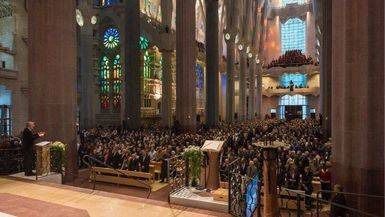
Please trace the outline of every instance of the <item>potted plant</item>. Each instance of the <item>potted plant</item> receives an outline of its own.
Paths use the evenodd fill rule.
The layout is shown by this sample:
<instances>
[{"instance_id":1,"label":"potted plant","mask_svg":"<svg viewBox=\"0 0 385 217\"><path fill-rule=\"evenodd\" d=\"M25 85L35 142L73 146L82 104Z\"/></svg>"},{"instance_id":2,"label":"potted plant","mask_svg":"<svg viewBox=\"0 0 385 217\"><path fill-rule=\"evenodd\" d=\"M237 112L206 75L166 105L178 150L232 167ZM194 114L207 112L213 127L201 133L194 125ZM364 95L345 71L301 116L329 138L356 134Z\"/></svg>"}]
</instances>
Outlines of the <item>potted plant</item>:
<instances>
[{"instance_id":1,"label":"potted plant","mask_svg":"<svg viewBox=\"0 0 385 217\"><path fill-rule=\"evenodd\" d=\"M50 150L51 171L60 173L62 172L62 168L65 164L65 155L66 145L61 142L57 141L51 145Z\"/></svg>"},{"instance_id":2,"label":"potted plant","mask_svg":"<svg viewBox=\"0 0 385 217\"><path fill-rule=\"evenodd\" d=\"M203 153L200 149L199 147L194 146L190 146L184 150L183 155L185 159L188 163L188 172L191 183L191 186L196 187L199 183L199 178L201 171L201 166L203 158Z\"/></svg>"}]
</instances>

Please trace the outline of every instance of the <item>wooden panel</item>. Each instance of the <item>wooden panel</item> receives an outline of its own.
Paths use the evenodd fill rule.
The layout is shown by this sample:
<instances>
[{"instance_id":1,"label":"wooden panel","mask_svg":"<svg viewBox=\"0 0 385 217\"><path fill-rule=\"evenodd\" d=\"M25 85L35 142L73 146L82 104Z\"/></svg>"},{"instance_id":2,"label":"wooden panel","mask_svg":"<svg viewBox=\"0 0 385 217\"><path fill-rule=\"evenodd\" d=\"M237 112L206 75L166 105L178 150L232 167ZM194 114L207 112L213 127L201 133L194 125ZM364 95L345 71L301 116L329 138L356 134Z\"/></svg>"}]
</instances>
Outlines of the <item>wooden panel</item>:
<instances>
[{"instance_id":1,"label":"wooden panel","mask_svg":"<svg viewBox=\"0 0 385 217\"><path fill-rule=\"evenodd\" d=\"M94 178L91 175L91 180L95 180L95 181L112 183L138 187L143 188L148 188L148 186L149 184L148 181L139 181L135 179L129 178L124 178L116 176L102 175L100 175L96 174Z\"/></svg>"}]
</instances>

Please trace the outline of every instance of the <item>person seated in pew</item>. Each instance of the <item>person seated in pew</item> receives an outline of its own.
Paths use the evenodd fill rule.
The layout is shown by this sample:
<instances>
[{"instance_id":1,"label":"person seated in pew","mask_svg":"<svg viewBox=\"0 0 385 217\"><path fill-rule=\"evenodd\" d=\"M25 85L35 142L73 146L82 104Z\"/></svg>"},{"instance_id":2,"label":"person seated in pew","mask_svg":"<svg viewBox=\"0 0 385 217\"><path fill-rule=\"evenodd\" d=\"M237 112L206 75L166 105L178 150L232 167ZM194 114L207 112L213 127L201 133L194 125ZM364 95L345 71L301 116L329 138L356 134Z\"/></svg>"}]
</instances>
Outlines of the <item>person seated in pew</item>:
<instances>
[{"instance_id":1,"label":"person seated in pew","mask_svg":"<svg viewBox=\"0 0 385 217\"><path fill-rule=\"evenodd\" d=\"M139 156L134 153L131 157L129 161L129 170L132 171L139 171Z\"/></svg>"},{"instance_id":2,"label":"person seated in pew","mask_svg":"<svg viewBox=\"0 0 385 217\"><path fill-rule=\"evenodd\" d=\"M150 158L146 151L144 150L142 150L139 159L140 171L143 172L147 172L148 174L149 170Z\"/></svg>"}]
</instances>

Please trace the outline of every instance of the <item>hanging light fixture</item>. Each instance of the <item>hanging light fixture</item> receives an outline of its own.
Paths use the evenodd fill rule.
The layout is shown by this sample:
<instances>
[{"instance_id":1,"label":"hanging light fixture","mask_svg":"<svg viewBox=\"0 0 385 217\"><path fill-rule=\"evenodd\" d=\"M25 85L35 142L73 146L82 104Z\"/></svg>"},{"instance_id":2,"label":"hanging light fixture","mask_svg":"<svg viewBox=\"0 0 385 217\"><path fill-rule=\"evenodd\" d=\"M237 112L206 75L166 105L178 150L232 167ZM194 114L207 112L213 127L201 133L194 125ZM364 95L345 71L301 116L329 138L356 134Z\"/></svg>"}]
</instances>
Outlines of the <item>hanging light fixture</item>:
<instances>
[{"instance_id":1,"label":"hanging light fixture","mask_svg":"<svg viewBox=\"0 0 385 217\"><path fill-rule=\"evenodd\" d=\"M242 51L244 47L242 46L244 45L240 44L239 43L238 48L241 52Z\"/></svg>"},{"instance_id":2,"label":"hanging light fixture","mask_svg":"<svg viewBox=\"0 0 385 217\"><path fill-rule=\"evenodd\" d=\"M239 41L239 34L237 34L235 38L235 43L238 43Z\"/></svg>"},{"instance_id":3,"label":"hanging light fixture","mask_svg":"<svg viewBox=\"0 0 385 217\"><path fill-rule=\"evenodd\" d=\"M96 24L98 20L96 16L95 15L91 17L91 24L95 25Z\"/></svg>"},{"instance_id":4,"label":"hanging light fixture","mask_svg":"<svg viewBox=\"0 0 385 217\"><path fill-rule=\"evenodd\" d=\"M80 10L78 9L76 9L76 18L75 16L77 24L81 27L84 25L84 21L83 16Z\"/></svg>"},{"instance_id":5,"label":"hanging light fixture","mask_svg":"<svg viewBox=\"0 0 385 217\"><path fill-rule=\"evenodd\" d=\"M230 33L226 33L225 36L225 38L227 41L230 40L231 36Z\"/></svg>"}]
</instances>

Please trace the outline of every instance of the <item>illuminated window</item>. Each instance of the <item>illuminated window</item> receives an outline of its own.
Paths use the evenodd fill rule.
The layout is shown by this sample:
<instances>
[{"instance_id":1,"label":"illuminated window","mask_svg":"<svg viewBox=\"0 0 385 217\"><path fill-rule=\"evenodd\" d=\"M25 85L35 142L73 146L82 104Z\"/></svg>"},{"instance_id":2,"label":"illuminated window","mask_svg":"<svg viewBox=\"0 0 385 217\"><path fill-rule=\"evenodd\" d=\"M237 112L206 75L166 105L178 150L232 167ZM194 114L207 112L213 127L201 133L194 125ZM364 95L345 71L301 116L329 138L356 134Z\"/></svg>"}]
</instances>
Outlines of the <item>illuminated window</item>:
<instances>
[{"instance_id":1,"label":"illuminated window","mask_svg":"<svg viewBox=\"0 0 385 217\"><path fill-rule=\"evenodd\" d=\"M197 64L196 65L196 69L195 67L196 75L196 87L200 89L201 90L203 89L204 85L204 70L202 66L203 65Z\"/></svg>"},{"instance_id":2,"label":"illuminated window","mask_svg":"<svg viewBox=\"0 0 385 217\"><path fill-rule=\"evenodd\" d=\"M140 38L139 45L141 50L145 50L148 49L149 45L149 41L146 37L140 36Z\"/></svg>"},{"instance_id":3,"label":"illuminated window","mask_svg":"<svg viewBox=\"0 0 385 217\"><path fill-rule=\"evenodd\" d=\"M289 87L291 82L293 82L294 85L298 87L306 87L307 85L307 75L303 74L295 73L297 74L292 74L284 73L280 78L280 85L283 87Z\"/></svg>"},{"instance_id":4,"label":"illuminated window","mask_svg":"<svg viewBox=\"0 0 385 217\"><path fill-rule=\"evenodd\" d=\"M305 2L305 0L282 0L282 6L285 6L289 4L296 4L294 3L300 4L304 4Z\"/></svg>"},{"instance_id":5,"label":"illuminated window","mask_svg":"<svg viewBox=\"0 0 385 217\"><path fill-rule=\"evenodd\" d=\"M147 50L146 50L143 55L143 63L144 61L143 70L143 74L144 78L150 78L152 77L152 73L154 66L154 58L155 58L153 53L151 53Z\"/></svg>"},{"instance_id":6,"label":"illuminated window","mask_svg":"<svg viewBox=\"0 0 385 217\"><path fill-rule=\"evenodd\" d=\"M282 48L281 51L283 55L286 51L293 50L301 50L304 54L306 50L306 23L298 18L292 18L288 20L281 26L281 44Z\"/></svg>"},{"instance_id":7,"label":"illuminated window","mask_svg":"<svg viewBox=\"0 0 385 217\"><path fill-rule=\"evenodd\" d=\"M117 4L121 2L121 0L94 0L94 6L98 6L101 7L99 6L106 7L111 6Z\"/></svg>"},{"instance_id":8,"label":"illuminated window","mask_svg":"<svg viewBox=\"0 0 385 217\"><path fill-rule=\"evenodd\" d=\"M108 57L104 56L101 58L100 65L100 70L99 74L100 82L100 92L101 104L101 108L105 110L109 108L110 104L110 99L109 95L110 91L110 70L109 61Z\"/></svg>"},{"instance_id":9,"label":"illuminated window","mask_svg":"<svg viewBox=\"0 0 385 217\"><path fill-rule=\"evenodd\" d=\"M120 36L119 32L117 28L108 28L104 33L103 39L103 43L106 48L111 49L115 48L119 45L120 41Z\"/></svg>"},{"instance_id":10,"label":"illuminated window","mask_svg":"<svg viewBox=\"0 0 385 217\"><path fill-rule=\"evenodd\" d=\"M102 111L106 112L111 110L115 112L119 112L121 105L121 100L122 78L122 71L120 51L119 46L120 43L119 38L119 32L117 28L108 28L105 32L103 36L103 43L102 56L99 64L99 74L100 96L100 102Z\"/></svg>"},{"instance_id":11,"label":"illuminated window","mask_svg":"<svg viewBox=\"0 0 385 217\"><path fill-rule=\"evenodd\" d=\"M12 128L11 109L11 95L12 95L11 91L6 89L5 85L0 85L0 135L11 135Z\"/></svg>"},{"instance_id":12,"label":"illuminated window","mask_svg":"<svg viewBox=\"0 0 385 217\"><path fill-rule=\"evenodd\" d=\"M285 106L302 106L302 117L304 120L307 116L308 112L308 102L307 97L302 95L297 94L295 95L285 95L280 98L279 103L279 115L281 119L284 119L285 117Z\"/></svg>"}]
</instances>

